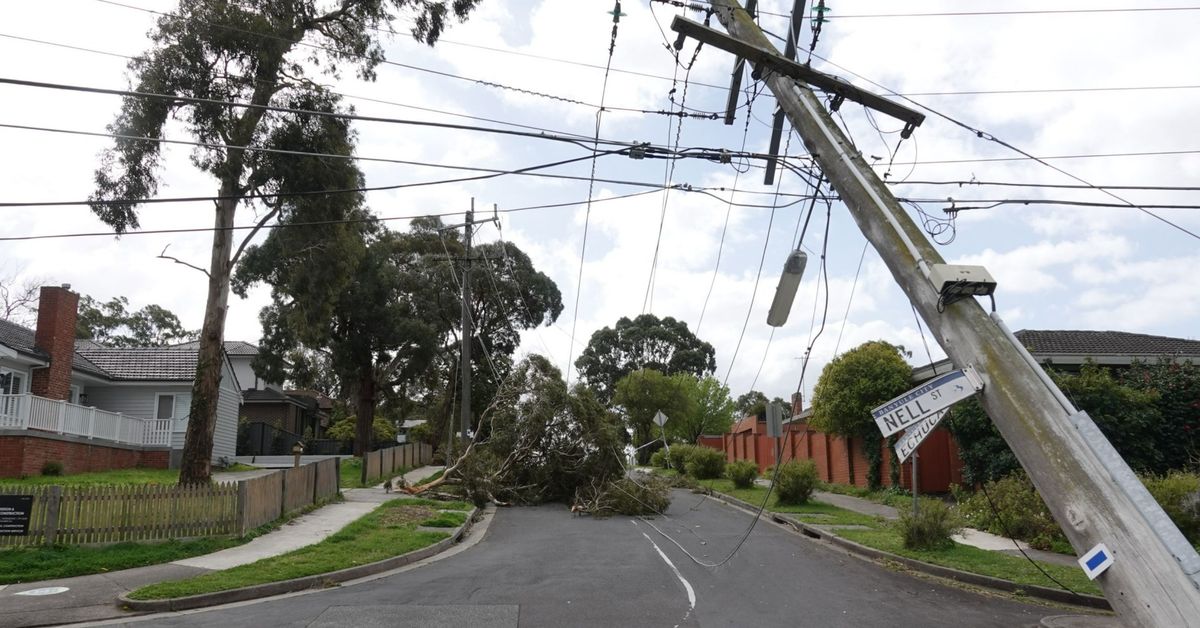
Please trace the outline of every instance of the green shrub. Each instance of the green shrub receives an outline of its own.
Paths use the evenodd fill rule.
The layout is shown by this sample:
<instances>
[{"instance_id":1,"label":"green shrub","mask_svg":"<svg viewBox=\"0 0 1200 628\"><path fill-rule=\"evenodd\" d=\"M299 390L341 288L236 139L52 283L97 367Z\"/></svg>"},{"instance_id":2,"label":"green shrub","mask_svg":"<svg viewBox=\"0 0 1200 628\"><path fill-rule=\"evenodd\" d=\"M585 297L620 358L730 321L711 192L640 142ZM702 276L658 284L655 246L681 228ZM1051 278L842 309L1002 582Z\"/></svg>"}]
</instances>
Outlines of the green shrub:
<instances>
[{"instance_id":1,"label":"green shrub","mask_svg":"<svg viewBox=\"0 0 1200 628\"><path fill-rule=\"evenodd\" d=\"M1200 474L1180 471L1173 471L1164 476L1146 476L1141 479L1152 495L1188 540L1194 544L1200 544Z\"/></svg>"},{"instance_id":2,"label":"green shrub","mask_svg":"<svg viewBox=\"0 0 1200 628\"><path fill-rule=\"evenodd\" d=\"M62 463L58 461L46 461L41 468L41 475L46 476L60 476L63 474L64 468Z\"/></svg>"},{"instance_id":3,"label":"green shrub","mask_svg":"<svg viewBox=\"0 0 1200 628\"><path fill-rule=\"evenodd\" d=\"M725 454L721 451L705 447L695 447L691 453L685 467L687 474L697 479L703 480L720 478L723 474L726 464Z\"/></svg>"},{"instance_id":4,"label":"green shrub","mask_svg":"<svg viewBox=\"0 0 1200 628\"><path fill-rule=\"evenodd\" d=\"M649 463L652 467L659 468L665 468L667 464L667 458L664 450L656 450L650 457Z\"/></svg>"},{"instance_id":5,"label":"green shrub","mask_svg":"<svg viewBox=\"0 0 1200 628\"><path fill-rule=\"evenodd\" d=\"M674 469L682 473L686 473L686 464L696 447L692 445L682 444L677 444L669 448L668 458L670 463L670 468Z\"/></svg>"},{"instance_id":6,"label":"green shrub","mask_svg":"<svg viewBox=\"0 0 1200 628\"><path fill-rule=\"evenodd\" d=\"M726 465L726 475L733 483L736 488L744 489L751 488L758 476L758 470L757 466L754 462L747 460L737 460Z\"/></svg>"},{"instance_id":7,"label":"green shrub","mask_svg":"<svg viewBox=\"0 0 1200 628\"><path fill-rule=\"evenodd\" d=\"M959 499L959 510L966 522L972 527L999 535L1008 535L1027 542L1035 548L1046 550L1069 547L1069 543L1036 490L1022 471L985 484L987 495L982 491L966 496L960 493L956 495ZM997 510L993 511L987 500L989 494Z\"/></svg>"},{"instance_id":8,"label":"green shrub","mask_svg":"<svg viewBox=\"0 0 1200 628\"><path fill-rule=\"evenodd\" d=\"M793 460L785 463L778 469L775 487L780 504L806 504L819 483L819 476L815 465L812 460L797 461Z\"/></svg>"},{"instance_id":9,"label":"green shrub","mask_svg":"<svg viewBox=\"0 0 1200 628\"><path fill-rule=\"evenodd\" d=\"M963 527L959 516L955 509L938 499L920 498L919 509L914 517L911 506L900 509L900 516L896 524L903 539L904 548L912 549L936 549L953 547L951 536L959 531Z\"/></svg>"}]
</instances>

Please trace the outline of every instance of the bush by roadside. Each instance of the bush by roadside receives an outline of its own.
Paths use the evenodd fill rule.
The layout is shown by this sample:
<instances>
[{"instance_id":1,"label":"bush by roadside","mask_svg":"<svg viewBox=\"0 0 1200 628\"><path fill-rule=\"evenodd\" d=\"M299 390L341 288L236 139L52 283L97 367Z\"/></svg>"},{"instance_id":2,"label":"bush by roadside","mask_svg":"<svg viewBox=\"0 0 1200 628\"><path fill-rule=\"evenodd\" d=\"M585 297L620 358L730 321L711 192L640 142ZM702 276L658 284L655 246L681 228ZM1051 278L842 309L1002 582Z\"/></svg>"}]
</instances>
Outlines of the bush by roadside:
<instances>
[{"instance_id":1,"label":"bush by roadside","mask_svg":"<svg viewBox=\"0 0 1200 628\"><path fill-rule=\"evenodd\" d=\"M736 488L743 489L751 488L758 476L758 470L757 466L754 462L747 460L737 460L726 465L725 474L733 483Z\"/></svg>"},{"instance_id":2,"label":"bush by roadside","mask_svg":"<svg viewBox=\"0 0 1200 628\"><path fill-rule=\"evenodd\" d=\"M809 500L820 482L818 472L814 463L810 460L798 461L794 460L785 463L779 468L775 480L775 489L778 494L779 502L785 504L804 504Z\"/></svg>"},{"instance_id":3,"label":"bush by roadside","mask_svg":"<svg viewBox=\"0 0 1200 628\"><path fill-rule=\"evenodd\" d=\"M670 468L682 473L686 473L686 465L696 447L695 445L682 444L678 444L670 447L667 457L670 464Z\"/></svg>"},{"instance_id":4,"label":"bush by roadside","mask_svg":"<svg viewBox=\"0 0 1200 628\"><path fill-rule=\"evenodd\" d=\"M956 510L941 500L930 498L920 498L918 511L914 514L911 505L900 509L900 516L896 523L905 548L923 550L940 549L953 547L954 543L951 536L962 529L962 522Z\"/></svg>"},{"instance_id":5,"label":"bush by roadside","mask_svg":"<svg viewBox=\"0 0 1200 628\"><path fill-rule=\"evenodd\" d=\"M666 468L668 462L665 450L660 449L652 453L649 460L650 467L658 468Z\"/></svg>"},{"instance_id":6,"label":"bush by roadside","mask_svg":"<svg viewBox=\"0 0 1200 628\"><path fill-rule=\"evenodd\" d=\"M1016 473L985 484L986 494L982 490L969 494L955 488L954 493L961 515L968 525L977 529L1026 541L1034 548L1057 551L1070 551L1069 543L1025 473ZM987 499L988 495L995 506L994 512Z\"/></svg>"},{"instance_id":7,"label":"bush by roadside","mask_svg":"<svg viewBox=\"0 0 1200 628\"><path fill-rule=\"evenodd\" d=\"M692 449L684 468L688 475L700 480L716 479L723 475L726 464L726 459L723 452L705 447L696 447Z\"/></svg>"},{"instance_id":8,"label":"bush by roadside","mask_svg":"<svg viewBox=\"0 0 1200 628\"><path fill-rule=\"evenodd\" d=\"M1167 514L1190 542L1200 547L1200 474L1174 471L1162 476L1143 476L1142 481Z\"/></svg>"}]
</instances>

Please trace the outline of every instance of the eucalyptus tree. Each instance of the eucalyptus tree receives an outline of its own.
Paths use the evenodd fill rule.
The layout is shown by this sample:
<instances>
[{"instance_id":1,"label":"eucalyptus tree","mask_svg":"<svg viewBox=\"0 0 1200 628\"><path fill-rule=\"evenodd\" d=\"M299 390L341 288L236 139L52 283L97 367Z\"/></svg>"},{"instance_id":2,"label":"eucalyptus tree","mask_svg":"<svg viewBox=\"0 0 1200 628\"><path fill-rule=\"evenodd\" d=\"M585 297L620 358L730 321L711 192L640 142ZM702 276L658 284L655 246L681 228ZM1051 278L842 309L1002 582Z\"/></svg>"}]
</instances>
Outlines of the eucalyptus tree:
<instances>
[{"instance_id":1,"label":"eucalyptus tree","mask_svg":"<svg viewBox=\"0 0 1200 628\"><path fill-rule=\"evenodd\" d=\"M191 155L193 165L217 180L212 251L208 269L207 300L180 477L180 483L208 482L230 277L242 251L259 229L285 217L296 207L277 194L319 194L331 198L330 190L342 189L323 176L305 180L289 164L295 152L265 152L261 149L329 153L347 158L353 150L347 127L341 142L326 134L316 134L322 144L306 144L305 127L318 118L347 111L338 98L310 78L315 74L337 79L345 69L369 81L385 55L379 38L399 11L416 13L413 37L432 46L451 15L463 20L480 0L190 0L159 19L150 34L151 48L128 63L135 94L123 98L121 110L109 129L118 139L102 154L91 209L119 233L139 228L138 206L157 192L163 169L160 143L169 120L175 119L199 145ZM234 233L238 208L252 206L257 211L255 227L235 250Z\"/></svg>"}]
</instances>

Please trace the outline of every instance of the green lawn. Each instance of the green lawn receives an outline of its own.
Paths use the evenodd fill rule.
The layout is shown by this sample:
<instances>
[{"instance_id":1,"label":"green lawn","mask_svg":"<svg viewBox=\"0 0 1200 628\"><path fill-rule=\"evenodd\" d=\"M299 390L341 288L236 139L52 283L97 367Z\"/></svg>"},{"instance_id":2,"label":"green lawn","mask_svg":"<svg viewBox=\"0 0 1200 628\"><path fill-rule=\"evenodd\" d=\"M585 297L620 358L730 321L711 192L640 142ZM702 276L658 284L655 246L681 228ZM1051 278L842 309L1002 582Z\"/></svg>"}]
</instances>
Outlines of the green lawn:
<instances>
[{"instance_id":1,"label":"green lawn","mask_svg":"<svg viewBox=\"0 0 1200 628\"><path fill-rule=\"evenodd\" d=\"M949 549L916 551L904 548L899 534L890 527L868 530L838 530L837 535L870 547L926 562L971 572L1000 578L1021 584L1060 588L1023 557L1004 554L958 544ZM1080 568L1040 563L1043 569L1075 592L1102 596L1099 586L1088 580Z\"/></svg>"},{"instance_id":2,"label":"green lawn","mask_svg":"<svg viewBox=\"0 0 1200 628\"><path fill-rule=\"evenodd\" d=\"M0 549L0 584L10 584L64 578L120 570L173 561L214 552L241 544L246 539L213 538L187 541L170 541L158 543L123 543L102 547L66 547L62 546Z\"/></svg>"},{"instance_id":3,"label":"green lawn","mask_svg":"<svg viewBox=\"0 0 1200 628\"><path fill-rule=\"evenodd\" d=\"M459 502L440 502L418 499L398 499L387 502L323 541L280 556L264 559L254 563L178 581L154 584L134 591L129 596L135 599L161 599L207 593L325 573L378 561L429 546L450 536L448 532L415 530L436 509L469 509L469 505Z\"/></svg>"},{"instance_id":4,"label":"green lawn","mask_svg":"<svg viewBox=\"0 0 1200 628\"><path fill-rule=\"evenodd\" d=\"M33 476L21 479L15 478L0 479L0 485L12 485L35 486L40 485L85 486L132 484L175 484L178 480L178 470L162 469L132 468L79 474L56 476Z\"/></svg>"},{"instance_id":5,"label":"green lawn","mask_svg":"<svg viewBox=\"0 0 1200 628\"><path fill-rule=\"evenodd\" d=\"M901 535L892 525L882 519L853 512L814 500L804 505L780 505L773 493L767 507L768 511L791 514L798 519L814 525L864 525L869 529L839 529L835 531L837 535L870 547L930 563L1008 580L1020 584L1059 588L1024 557L1008 555L959 544L944 550L910 550L903 547ZM1043 569L1075 592L1101 596L1101 590L1076 567L1039 563ZM767 489L757 485L748 489L736 489L728 479L700 481L700 484L755 505L761 504ZM884 491L875 493L873 501L885 501L885 492L901 500L901 494ZM836 492L871 498L864 490Z\"/></svg>"},{"instance_id":6,"label":"green lawn","mask_svg":"<svg viewBox=\"0 0 1200 628\"><path fill-rule=\"evenodd\" d=\"M818 490L865 499L870 501L895 507L901 507L912 503L912 494L904 489L888 489L872 490L861 486L841 484L822 484Z\"/></svg>"}]
</instances>

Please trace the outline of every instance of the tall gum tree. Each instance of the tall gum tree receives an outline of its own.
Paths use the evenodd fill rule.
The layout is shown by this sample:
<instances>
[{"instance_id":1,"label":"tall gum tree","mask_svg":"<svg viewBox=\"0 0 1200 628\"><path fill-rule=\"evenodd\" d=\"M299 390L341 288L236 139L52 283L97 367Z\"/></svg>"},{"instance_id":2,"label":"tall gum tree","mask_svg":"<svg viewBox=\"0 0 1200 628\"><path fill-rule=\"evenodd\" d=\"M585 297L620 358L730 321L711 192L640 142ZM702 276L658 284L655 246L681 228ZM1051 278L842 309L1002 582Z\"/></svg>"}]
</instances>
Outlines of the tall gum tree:
<instances>
[{"instance_id":1,"label":"tall gum tree","mask_svg":"<svg viewBox=\"0 0 1200 628\"><path fill-rule=\"evenodd\" d=\"M181 485L209 481L222 348L231 274L242 250L260 228L281 217L286 208L277 203L251 201L247 195L268 192L281 181L265 174L290 157L244 149L263 146L281 127L301 125L296 114L267 109L263 106L308 102L324 113L341 112L341 105L309 77L314 71L336 79L346 67L366 81L385 57L379 37L399 11L416 13L413 37L432 46L451 15L463 20L480 0L240 0L195 0L182 3L174 13L161 17L150 34L152 49L133 59L128 66L135 91L218 101L202 103L128 95L109 131L123 137L102 154L91 205L94 212L119 233L139 228L137 205L156 194L161 174L160 143L169 119L179 120L189 136L206 145L192 152L192 164L218 180L205 312L180 476ZM261 206L257 224L235 252L233 236L237 209L245 205ZM242 103L250 106L230 107L222 102ZM326 190L313 184L307 191Z\"/></svg>"}]
</instances>

